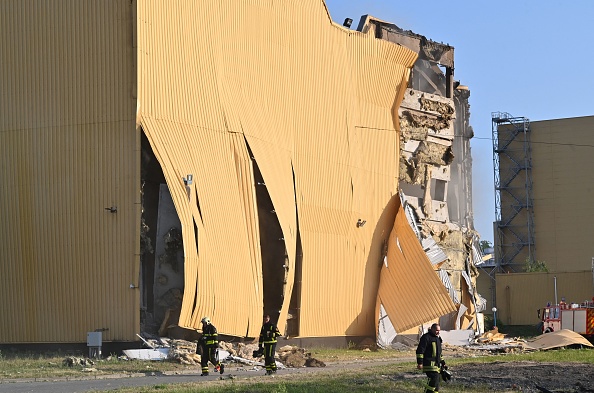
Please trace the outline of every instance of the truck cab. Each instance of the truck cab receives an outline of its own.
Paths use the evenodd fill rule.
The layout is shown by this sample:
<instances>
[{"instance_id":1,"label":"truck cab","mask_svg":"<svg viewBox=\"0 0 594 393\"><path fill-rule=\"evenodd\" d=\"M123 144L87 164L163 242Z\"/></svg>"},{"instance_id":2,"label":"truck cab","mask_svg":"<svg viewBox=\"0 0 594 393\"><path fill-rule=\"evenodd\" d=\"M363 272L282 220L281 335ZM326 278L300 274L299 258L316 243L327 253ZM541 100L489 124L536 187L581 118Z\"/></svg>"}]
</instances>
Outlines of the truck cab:
<instances>
[{"instance_id":1,"label":"truck cab","mask_svg":"<svg viewBox=\"0 0 594 393\"><path fill-rule=\"evenodd\" d=\"M587 301L580 304L573 303L569 304L562 304L551 306L549 305L538 311L543 333L547 333L564 329L568 329L587 337L594 337L594 302Z\"/></svg>"}]
</instances>

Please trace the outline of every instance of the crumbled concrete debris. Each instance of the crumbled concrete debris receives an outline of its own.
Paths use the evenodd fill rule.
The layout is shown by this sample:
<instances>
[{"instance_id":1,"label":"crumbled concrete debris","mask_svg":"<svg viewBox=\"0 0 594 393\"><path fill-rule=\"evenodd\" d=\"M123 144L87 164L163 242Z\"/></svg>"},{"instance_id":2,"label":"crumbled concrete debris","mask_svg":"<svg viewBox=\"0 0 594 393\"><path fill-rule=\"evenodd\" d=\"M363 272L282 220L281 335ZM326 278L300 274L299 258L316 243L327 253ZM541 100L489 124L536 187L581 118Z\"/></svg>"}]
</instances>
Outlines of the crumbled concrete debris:
<instances>
[{"instance_id":1,"label":"crumbled concrete debris","mask_svg":"<svg viewBox=\"0 0 594 393\"><path fill-rule=\"evenodd\" d=\"M326 367L325 363L311 357L311 353L305 351L305 349L293 346L286 345L277 350L278 357L283 364L288 367Z\"/></svg>"},{"instance_id":2,"label":"crumbled concrete debris","mask_svg":"<svg viewBox=\"0 0 594 393\"><path fill-rule=\"evenodd\" d=\"M405 143L409 141L409 140L413 140L422 141L426 139L428 134L428 129L423 127L416 127L411 124L405 119L401 119L400 123L401 131L402 142Z\"/></svg>"},{"instance_id":3,"label":"crumbled concrete debris","mask_svg":"<svg viewBox=\"0 0 594 393\"><path fill-rule=\"evenodd\" d=\"M197 343L192 342L184 340L171 340L169 358L176 360L183 364L189 365L200 364L201 356L197 352Z\"/></svg>"},{"instance_id":4,"label":"crumbled concrete debris","mask_svg":"<svg viewBox=\"0 0 594 393\"><path fill-rule=\"evenodd\" d=\"M79 366L91 366L95 364L93 360L85 358L81 358L72 356L69 356L63 360L63 365L66 366L70 367Z\"/></svg>"},{"instance_id":5,"label":"crumbled concrete debris","mask_svg":"<svg viewBox=\"0 0 594 393\"><path fill-rule=\"evenodd\" d=\"M198 343L185 340L160 337L161 338L144 338L146 342L155 348L169 348L168 359L176 361L188 365L195 365L200 363L200 355L196 353ZM276 358L281 360L276 362L279 367L325 367L325 363L314 358L305 349L288 345L277 349ZM258 342L246 343L231 343L220 340L219 348L224 351L228 352L229 356L225 359L219 359L222 361L231 361L251 365L263 365L263 357L254 358L252 355L258 348ZM371 339L369 343L362 342L359 346L375 350L375 343Z\"/></svg>"},{"instance_id":6,"label":"crumbled concrete debris","mask_svg":"<svg viewBox=\"0 0 594 393\"><path fill-rule=\"evenodd\" d=\"M410 135L416 135L416 137L412 137L409 139L420 140L425 140L427 135L429 129L436 131L448 128L450 125L450 118L428 116L426 115L416 114L410 111L403 111L400 121L401 130ZM424 133L425 138L420 138ZM406 134L402 136L406 138Z\"/></svg>"},{"instance_id":7,"label":"crumbled concrete debris","mask_svg":"<svg viewBox=\"0 0 594 393\"><path fill-rule=\"evenodd\" d=\"M471 339L469 345L462 346L443 344L444 356L455 357L471 357L484 356L496 354L505 354L532 351L533 349L528 346L526 340L518 337L509 337L499 332L497 326L493 329Z\"/></svg>"},{"instance_id":8,"label":"crumbled concrete debris","mask_svg":"<svg viewBox=\"0 0 594 393\"><path fill-rule=\"evenodd\" d=\"M414 158L418 165L420 163L432 164L441 166L450 165L454 158L451 146L447 146L440 144L426 141L422 141L419 145Z\"/></svg>"},{"instance_id":9,"label":"crumbled concrete debris","mask_svg":"<svg viewBox=\"0 0 594 393\"><path fill-rule=\"evenodd\" d=\"M454 108L451 106L445 103L433 100L426 98L424 95L420 97L421 108L422 110L438 112L443 118L448 120L451 119L454 113Z\"/></svg>"},{"instance_id":10,"label":"crumbled concrete debris","mask_svg":"<svg viewBox=\"0 0 594 393\"><path fill-rule=\"evenodd\" d=\"M399 180L405 182L409 184L424 184L425 174L427 169L427 165L419 163L413 159L407 159L401 156L400 161Z\"/></svg>"},{"instance_id":11,"label":"crumbled concrete debris","mask_svg":"<svg viewBox=\"0 0 594 393\"><path fill-rule=\"evenodd\" d=\"M305 364L306 367L324 367L326 366L325 363L314 358L307 358Z\"/></svg>"}]
</instances>

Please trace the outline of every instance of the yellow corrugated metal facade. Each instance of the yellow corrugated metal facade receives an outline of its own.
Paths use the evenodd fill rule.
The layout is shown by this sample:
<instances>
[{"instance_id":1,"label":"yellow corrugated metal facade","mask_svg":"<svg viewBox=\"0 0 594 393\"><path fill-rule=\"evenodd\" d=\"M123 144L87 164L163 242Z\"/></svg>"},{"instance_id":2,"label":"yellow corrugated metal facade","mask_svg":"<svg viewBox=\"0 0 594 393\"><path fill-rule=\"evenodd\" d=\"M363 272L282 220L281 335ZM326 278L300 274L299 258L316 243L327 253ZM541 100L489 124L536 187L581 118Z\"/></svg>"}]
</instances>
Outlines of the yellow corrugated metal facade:
<instances>
[{"instance_id":1,"label":"yellow corrugated metal facade","mask_svg":"<svg viewBox=\"0 0 594 393\"><path fill-rule=\"evenodd\" d=\"M0 32L5 45L1 54L8 69L1 70L0 141L3 186L12 191L0 193L3 218L0 230L3 268L2 282L3 314L16 316L0 321L0 342L83 341L87 331L105 327L104 340L133 340L139 329L139 304L138 285L140 222L140 132L144 132L160 165L182 225L185 280L180 326L198 328L201 317L208 314L222 334L257 337L263 311L262 253L254 177L254 161L261 172L281 228L288 261L288 273L278 325L283 331L288 317L297 261L301 264L298 332L301 337L374 335L381 262L396 213L399 158L398 107L417 53L374 37L373 30L362 34L333 24L323 1L192 1L35 1L0 2ZM423 318L434 305L428 299L412 305ZM185 186L183 178L191 174L194 181ZM416 259L431 268L427 258ZM116 214L105 209L117 205Z\"/></svg>"},{"instance_id":2,"label":"yellow corrugated metal facade","mask_svg":"<svg viewBox=\"0 0 594 393\"><path fill-rule=\"evenodd\" d=\"M591 301L594 290L592 271L580 271L578 272L563 272L547 273L541 272L531 273L496 274L497 308L497 318L507 325L536 325L539 321L537 310L549 304L559 303L564 298L567 303L581 303L585 301Z\"/></svg>"},{"instance_id":3,"label":"yellow corrugated metal facade","mask_svg":"<svg viewBox=\"0 0 594 393\"><path fill-rule=\"evenodd\" d=\"M129 286L138 284L139 213L140 209L139 180L139 139L135 129L135 103L131 95L134 79L131 33L132 9L129 1L0 1L0 181L2 189L0 193L0 243L2 271L0 278L0 342L85 342L87 331L105 328L104 340L134 340L139 328L139 292ZM117 214L104 210L117 206Z\"/></svg>"},{"instance_id":4,"label":"yellow corrugated metal facade","mask_svg":"<svg viewBox=\"0 0 594 393\"><path fill-rule=\"evenodd\" d=\"M294 277L297 235L300 231L303 254L299 335L304 336L360 335L373 333L382 236L388 235L392 222L377 223L397 189L398 137L395 127L395 112L416 54L406 49L374 38L372 34L350 32L333 24L322 1L293 2L233 1L203 2L138 2L138 33L139 103L142 126L159 158L173 195L184 229L186 266L195 250L188 245L194 237L191 201L185 196L182 176L193 174L203 216L195 217L200 249L196 262L198 277L187 277L180 324L196 327L202 315L211 315L221 333L257 335L262 311L261 257L248 240L257 238L256 217L248 199L253 184L238 182L236 162L250 160L246 152L231 154L236 134L243 134L261 171L283 231L289 262L287 295L291 294ZM278 324L283 330L291 297L285 297ZM191 139L200 137L202 145L188 148ZM371 225L356 227L357 219L365 219ZM245 290L240 303L235 293ZM167 130L167 141L158 137ZM187 288L198 288L196 294ZM200 236L201 225L206 233Z\"/></svg>"},{"instance_id":5,"label":"yellow corrugated metal facade","mask_svg":"<svg viewBox=\"0 0 594 393\"><path fill-rule=\"evenodd\" d=\"M383 261L378 295L377 310L379 310L380 304L385 308L397 332L402 332L417 326L420 321L430 321L455 311L456 307L450 298L448 292L437 275L406 218L403 207L399 206L394 225L389 238L387 254ZM427 300L433 307L423 307ZM415 272L412 275L406 272Z\"/></svg>"}]
</instances>

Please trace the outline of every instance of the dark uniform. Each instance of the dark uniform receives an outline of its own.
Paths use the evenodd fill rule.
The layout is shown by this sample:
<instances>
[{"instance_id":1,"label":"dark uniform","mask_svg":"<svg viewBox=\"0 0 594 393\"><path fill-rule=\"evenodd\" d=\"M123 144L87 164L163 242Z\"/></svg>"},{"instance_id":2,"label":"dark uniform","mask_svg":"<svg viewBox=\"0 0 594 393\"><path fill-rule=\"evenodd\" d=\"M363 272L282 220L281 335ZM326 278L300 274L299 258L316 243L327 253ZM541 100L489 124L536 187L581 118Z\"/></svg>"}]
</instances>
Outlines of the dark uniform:
<instances>
[{"instance_id":1,"label":"dark uniform","mask_svg":"<svg viewBox=\"0 0 594 393\"><path fill-rule=\"evenodd\" d=\"M209 360L215 367L215 370L223 374L224 370L224 366L219 361L217 357L218 341L218 333L216 327L211 323L209 318L207 317L202 319L203 326L202 331L202 335L199 342L201 349L201 362L202 372L201 376L205 376L209 375L209 369L208 364Z\"/></svg>"},{"instance_id":2,"label":"dark uniform","mask_svg":"<svg viewBox=\"0 0 594 393\"><path fill-rule=\"evenodd\" d=\"M270 321L270 318L267 314L264 318L264 322L260 333L259 340L259 346L261 350L263 346L264 351L266 374L268 375L272 374L276 372L275 352L277 341L277 337L281 336L281 335L276 325Z\"/></svg>"},{"instance_id":3,"label":"dark uniform","mask_svg":"<svg viewBox=\"0 0 594 393\"><path fill-rule=\"evenodd\" d=\"M438 325L434 324L428 332L421 336L416 352L417 364L422 366L422 371L426 373L428 377L428 383L425 389L425 393L438 393L439 388L441 367L445 365L442 355L442 340L439 336Z\"/></svg>"}]
</instances>

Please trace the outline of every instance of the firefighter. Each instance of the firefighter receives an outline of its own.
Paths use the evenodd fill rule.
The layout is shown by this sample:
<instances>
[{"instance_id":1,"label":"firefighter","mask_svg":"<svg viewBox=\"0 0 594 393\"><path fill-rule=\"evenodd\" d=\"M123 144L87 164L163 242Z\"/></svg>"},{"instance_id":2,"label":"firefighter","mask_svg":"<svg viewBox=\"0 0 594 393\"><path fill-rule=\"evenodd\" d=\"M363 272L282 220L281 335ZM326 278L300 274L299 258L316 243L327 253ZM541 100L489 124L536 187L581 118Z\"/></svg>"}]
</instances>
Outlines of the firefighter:
<instances>
[{"instance_id":1,"label":"firefighter","mask_svg":"<svg viewBox=\"0 0 594 393\"><path fill-rule=\"evenodd\" d=\"M446 368L442 355L442 340L440 336L440 325L434 322L431 326L429 331L421 336L416 352L417 364L417 369L420 369L427 374L428 380L427 386L425 388L425 393L438 393L441 374L441 368Z\"/></svg>"},{"instance_id":2,"label":"firefighter","mask_svg":"<svg viewBox=\"0 0 594 393\"><path fill-rule=\"evenodd\" d=\"M209 317L205 317L201 319L202 325L202 335L199 341L199 345L201 349L201 362L202 372L201 376L209 376L209 369L208 362L210 361L214 366L216 371L223 375L224 371L224 365L219 362L217 354L218 344L218 335L216 327L211 322Z\"/></svg>"},{"instance_id":3,"label":"firefighter","mask_svg":"<svg viewBox=\"0 0 594 393\"><path fill-rule=\"evenodd\" d=\"M270 375L276 372L275 352L277 340L276 338L281 335L276 325L270 321L270 316L266 314L263 318L263 326L262 326L259 338L259 351L260 353L264 352L265 361L266 375Z\"/></svg>"}]
</instances>

